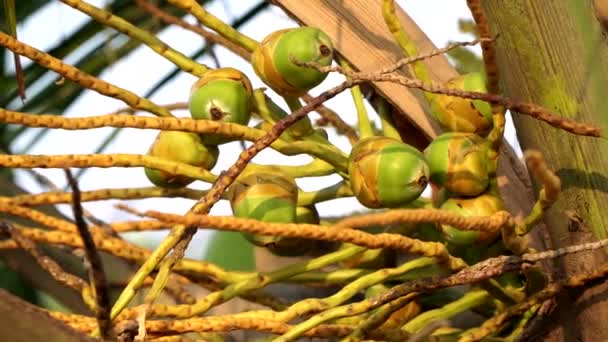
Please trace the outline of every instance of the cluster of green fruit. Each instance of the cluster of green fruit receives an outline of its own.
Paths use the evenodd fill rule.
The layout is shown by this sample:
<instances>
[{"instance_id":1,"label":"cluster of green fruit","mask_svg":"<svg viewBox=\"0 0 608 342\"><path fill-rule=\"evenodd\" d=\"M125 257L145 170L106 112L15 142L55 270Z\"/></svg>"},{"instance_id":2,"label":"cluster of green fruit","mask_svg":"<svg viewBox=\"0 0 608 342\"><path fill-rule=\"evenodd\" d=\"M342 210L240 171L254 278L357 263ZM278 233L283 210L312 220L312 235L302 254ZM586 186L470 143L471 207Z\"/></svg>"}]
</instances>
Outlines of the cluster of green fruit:
<instances>
[{"instance_id":1,"label":"cluster of green fruit","mask_svg":"<svg viewBox=\"0 0 608 342\"><path fill-rule=\"evenodd\" d=\"M323 81L327 75L313 69L296 65L292 58L306 62L315 62L325 66L331 64L333 57L333 47L328 37L318 29L304 27L277 31L268 36L254 53L251 61L257 75L276 92L285 96L299 97ZM265 168L263 172L247 173L241 175L228 192L235 217L252 218L267 222L284 223L319 223L319 217L315 207L297 207L298 189L294 179L279 169ZM232 68L221 68L209 71L193 85L189 100L189 108L192 119L201 120L218 120L247 126L251 117L253 92L249 79L241 72ZM218 145L229 142L225 137L211 134L205 135L175 131L161 131L148 151L150 155L188 164L209 170L215 166L219 153ZM256 245L263 246L278 254L285 255L294 255L306 252L311 244L303 244L297 239L287 239L246 234L249 240ZM146 168L145 172L148 179L158 187L175 188L183 187L191 183L193 179L157 170Z\"/></svg>"},{"instance_id":2,"label":"cluster of green fruit","mask_svg":"<svg viewBox=\"0 0 608 342\"><path fill-rule=\"evenodd\" d=\"M369 208L394 208L421 207L419 198L430 182L442 189L443 201L434 205L467 216L486 216L502 209L502 202L497 195L488 190L491 176L488 171L488 144L483 136L492 128L492 115L490 105L486 102L438 95L432 105L436 118L449 133L441 134L422 152L404 142L384 136L373 136L362 139L353 146L349 162L349 182L354 195L360 203ZM298 98L322 82L327 75L313 68L299 66L293 61L314 62L321 66L331 65L334 56L332 43L326 34L316 28L303 27L274 32L264 39L252 55L252 64L257 75L271 88L282 96ZM319 217L314 207L297 207L298 189L294 179L277 168L260 172L247 172L241 175L228 191L234 216L278 223L319 223ZM217 120L245 125L249 123L252 104L252 86L244 74L232 68L211 70L193 85L189 102L190 113L194 119ZM150 149L149 154L208 169L215 165L219 151L217 145L229 141L220 136L210 135L201 136L191 133L165 131L160 133ZM294 255L305 252L307 244L295 239L248 235L249 240L257 245L266 247L278 254ZM461 231L449 226L442 226L440 232L444 240L451 244L464 245L489 242L497 237L486 234ZM182 187L190 183L190 179L146 168L146 175L155 185L163 187ZM484 80L480 74L467 74L449 82L447 86L472 91L485 91Z\"/></svg>"},{"instance_id":3,"label":"cluster of green fruit","mask_svg":"<svg viewBox=\"0 0 608 342\"><path fill-rule=\"evenodd\" d=\"M436 118L447 132L436 137L423 152L401 141L387 137L375 136L363 139L356 144L351 151L349 169L350 181L353 192L360 203L369 208L399 208L436 207L465 216L487 216L503 209L503 204L495 189L490 188L491 178L490 161L488 156L489 144L485 138L492 127L492 114L490 105L486 102L443 95L437 95L431 105ZM440 238L450 245L463 246L488 243L494 240L497 236L486 232L462 231L448 225L440 225ZM454 78L447 83L447 87L470 91L485 92L485 84L483 76L477 72ZM436 201L426 203L418 200L430 181L438 195L434 197ZM438 235L430 229L419 227L417 237L436 240Z\"/></svg>"}]
</instances>

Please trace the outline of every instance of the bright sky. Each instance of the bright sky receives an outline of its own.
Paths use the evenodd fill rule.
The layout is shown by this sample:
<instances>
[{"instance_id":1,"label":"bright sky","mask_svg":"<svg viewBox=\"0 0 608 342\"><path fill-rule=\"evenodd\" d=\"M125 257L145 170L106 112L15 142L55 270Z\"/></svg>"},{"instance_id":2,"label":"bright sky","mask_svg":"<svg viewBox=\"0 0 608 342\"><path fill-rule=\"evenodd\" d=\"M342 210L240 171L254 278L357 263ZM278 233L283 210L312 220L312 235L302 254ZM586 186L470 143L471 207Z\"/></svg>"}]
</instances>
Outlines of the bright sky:
<instances>
[{"instance_id":1,"label":"bright sky","mask_svg":"<svg viewBox=\"0 0 608 342\"><path fill-rule=\"evenodd\" d=\"M465 1L425 0L397 1L427 34L437 47L445 46L448 41L470 40L470 36L461 34L457 28L457 19L470 17ZM19 27L18 35L21 40L41 50L48 50L87 19L84 15L55 0L37 15ZM162 76L173 68L172 64L144 46L107 70L101 75L102 79L142 95ZM75 131L54 130L42 138L29 153L34 154L65 154L92 153L112 129L102 129ZM141 168L117 168L103 169L89 169L81 179L80 185L83 190L151 186ZM78 117L107 114L125 106L122 102L103 96L91 91L87 91L66 111L65 116ZM258 40L279 29L294 27L294 23L278 8L272 7L241 28L242 32ZM125 129L104 153L145 153L158 131L148 130ZM163 104L186 101L191 84L196 80L192 75L182 73L150 99L156 103ZM180 28L171 27L160 33L159 38L186 55L192 53L200 47L200 37ZM183 199L148 199L140 201L129 201L128 204L140 210L154 209L177 213L185 213L195 201ZM216 1L206 8L220 18L228 21L245 13L260 0ZM88 202L84 206L97 217L107 221L120 221L134 218L112 207L117 201ZM217 48L216 53L222 65L238 68L247 74L255 87L262 87L263 83L255 75L250 65L222 48ZM341 199L316 205L321 215L333 215L363 208L355 199ZM338 112L351 125L357 121L351 95L347 92L326 103ZM275 163L280 159L282 164L301 165L311 160L307 157L286 157L267 149L253 160L259 163ZM238 143L222 145L219 162L212 171L217 174L226 169L235 161L240 151ZM200 230L187 251L187 256L198 259L204 254L205 244L211 231ZM298 184L305 190L315 190L334 183L339 180L337 176L298 180ZM127 238L147 246L152 246L165 236L166 231L147 234L132 234ZM18 182L32 193L44 191L32 179L21 172ZM66 184L62 170L38 169L60 186ZM316 94L340 82L343 78L332 75L311 93ZM211 213L215 215L231 215L230 206L225 200L215 205ZM330 131L330 140L347 153L350 147L345 138L338 137ZM36 128L15 142L16 151L27 145L35 134ZM516 141L512 125L509 120L506 134L508 141ZM191 187L201 189L209 188L207 184L196 182ZM211 58L203 57L200 62L213 66ZM89 0L95 6L103 6L104 0ZM60 206L62 211L71 216L69 206ZM107 29L100 38L108 37L113 32ZM187 112L181 111L178 116L188 116ZM277 97L273 97L280 104L284 103Z\"/></svg>"}]
</instances>

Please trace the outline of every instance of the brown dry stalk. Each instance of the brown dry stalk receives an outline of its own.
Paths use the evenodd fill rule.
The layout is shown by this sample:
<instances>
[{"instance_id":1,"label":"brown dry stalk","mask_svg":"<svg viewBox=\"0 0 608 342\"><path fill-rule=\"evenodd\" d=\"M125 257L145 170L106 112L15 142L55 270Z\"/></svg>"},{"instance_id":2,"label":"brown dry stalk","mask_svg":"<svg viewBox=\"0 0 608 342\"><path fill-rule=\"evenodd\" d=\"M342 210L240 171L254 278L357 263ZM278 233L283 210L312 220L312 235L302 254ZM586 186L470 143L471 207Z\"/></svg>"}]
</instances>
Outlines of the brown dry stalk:
<instances>
[{"instance_id":1,"label":"brown dry stalk","mask_svg":"<svg viewBox=\"0 0 608 342\"><path fill-rule=\"evenodd\" d=\"M18 246L30 254L42 268L48 272L52 277L60 283L81 293L88 288L87 283L81 278L66 272L51 258L47 256L39 250L34 241L33 241L25 235L21 233L19 229L12 227L7 221L0 221L0 231L7 233Z\"/></svg>"},{"instance_id":2,"label":"brown dry stalk","mask_svg":"<svg viewBox=\"0 0 608 342\"><path fill-rule=\"evenodd\" d=\"M114 208L129 214L140 217L145 217L143 213L137 209L126 204L122 203L116 203L115 205L114 203Z\"/></svg>"},{"instance_id":3,"label":"brown dry stalk","mask_svg":"<svg viewBox=\"0 0 608 342\"><path fill-rule=\"evenodd\" d=\"M14 168L72 168L95 167L107 168L112 167L147 167L163 171L172 174L181 175L211 183L216 180L216 176L207 170L184 163L175 162L170 160L152 156L133 154L84 154L82 155L74 154L72 155L0 155L0 166Z\"/></svg>"},{"instance_id":4,"label":"brown dry stalk","mask_svg":"<svg viewBox=\"0 0 608 342\"><path fill-rule=\"evenodd\" d=\"M306 63L295 60L293 60L297 65L312 67L324 73L333 72L341 73L346 75L355 74L362 78L371 77L374 75L392 73L404 66L440 55L448 52L454 49L461 47L477 45L481 42L492 42L493 38L480 38L472 41L456 42L450 44L442 48L433 50L427 53L421 54L415 56L405 57L390 65L372 72L350 72L346 71L340 66L321 66L313 62L306 62Z\"/></svg>"},{"instance_id":5,"label":"brown dry stalk","mask_svg":"<svg viewBox=\"0 0 608 342\"><path fill-rule=\"evenodd\" d=\"M112 338L112 323L110 319L110 301L105 271L99 254L97 250L91 233L83 215L82 205L80 201L80 191L76 180L68 168L64 170L69 185L72 190L72 208L76 226L84 248L87 269L94 293L94 297L96 301L95 311L98 324L103 339L108 339Z\"/></svg>"},{"instance_id":6,"label":"brown dry stalk","mask_svg":"<svg viewBox=\"0 0 608 342\"><path fill-rule=\"evenodd\" d=\"M451 269L460 269L466 266L461 259L450 256L447 250L443 244L434 242L425 242L396 234L372 234L345 227L333 227L309 224L282 224L261 222L257 220L229 217L217 217L205 215L188 214L184 216L164 213L149 210L145 215L167 222L177 223L189 226L211 227L220 230L247 232L256 234L289 237L296 237L333 242L338 241L345 242L374 249L381 248L394 249L409 253L437 258L447 263Z\"/></svg>"},{"instance_id":7,"label":"brown dry stalk","mask_svg":"<svg viewBox=\"0 0 608 342\"><path fill-rule=\"evenodd\" d=\"M486 38L482 38L473 40L474 41L456 42L452 43L442 48L430 51L430 52L422 54L416 56L406 57L401 59L395 63L387 67L381 69L375 72L383 74L387 73L391 73L406 65L410 64L427 59L446 53L454 49L461 47L477 45L481 42L484 43L491 42L494 40L490 37Z\"/></svg>"},{"instance_id":8,"label":"brown dry stalk","mask_svg":"<svg viewBox=\"0 0 608 342\"><path fill-rule=\"evenodd\" d=\"M488 22L479 0L467 0L467 4L475 21L478 33L480 38L484 39L481 43L483 62L484 60L485 71L487 78L487 90L489 93L500 94L498 65L496 59L496 51L493 42L489 40L492 36Z\"/></svg>"},{"instance_id":9,"label":"brown dry stalk","mask_svg":"<svg viewBox=\"0 0 608 342\"><path fill-rule=\"evenodd\" d=\"M122 101L131 107L145 111L164 117L170 117L173 115L166 109L161 107L146 99L142 98L127 90L116 86L88 74L73 66L64 63L60 60L17 40L0 31L0 45L1 45L16 53L24 56L32 60L42 66L53 71L85 88L93 90L99 93Z\"/></svg>"},{"instance_id":10,"label":"brown dry stalk","mask_svg":"<svg viewBox=\"0 0 608 342\"><path fill-rule=\"evenodd\" d=\"M187 30L195 33L199 35L209 42L221 45L242 58L249 61L251 53L242 47L221 36L202 27L188 23L181 19L168 13L146 0L135 0L137 6L147 11L166 23L179 26Z\"/></svg>"}]
</instances>

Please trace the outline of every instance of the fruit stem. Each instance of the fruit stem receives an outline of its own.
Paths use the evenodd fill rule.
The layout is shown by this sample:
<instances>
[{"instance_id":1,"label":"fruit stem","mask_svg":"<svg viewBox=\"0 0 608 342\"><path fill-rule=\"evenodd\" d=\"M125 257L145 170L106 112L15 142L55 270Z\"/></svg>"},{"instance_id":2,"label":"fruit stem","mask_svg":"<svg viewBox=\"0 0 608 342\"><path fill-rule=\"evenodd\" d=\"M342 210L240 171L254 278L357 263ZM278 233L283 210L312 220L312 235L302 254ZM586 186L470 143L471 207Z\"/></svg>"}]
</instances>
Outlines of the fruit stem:
<instances>
[{"instance_id":1,"label":"fruit stem","mask_svg":"<svg viewBox=\"0 0 608 342\"><path fill-rule=\"evenodd\" d=\"M401 329L409 333L414 333L420 330L433 321L437 320L450 318L460 313L483 304L491 297L486 291L477 289L479 290L473 290L466 293L460 298L450 303L439 309L431 310L421 314L403 326Z\"/></svg>"},{"instance_id":2,"label":"fruit stem","mask_svg":"<svg viewBox=\"0 0 608 342\"><path fill-rule=\"evenodd\" d=\"M402 141L401 136L399 132L395 127L390 113L390 105L383 97L377 96L374 100L375 107L380 118L382 127L383 135L387 137L393 138L397 140Z\"/></svg>"},{"instance_id":3,"label":"fruit stem","mask_svg":"<svg viewBox=\"0 0 608 342\"><path fill-rule=\"evenodd\" d=\"M191 315L199 315L205 313L214 306L227 301L245 292L264 287L270 284L278 282L306 272L319 269L334 264L363 252L367 248L357 246L327 254L308 261L304 263L295 264L270 272L258 273L258 275L231 284L222 290L211 293L191 306Z\"/></svg>"},{"instance_id":4,"label":"fruit stem","mask_svg":"<svg viewBox=\"0 0 608 342\"><path fill-rule=\"evenodd\" d=\"M247 169L257 170L258 171L274 169L279 169L283 172L291 177L295 178L310 177L314 177L330 175L336 172L334 167L326 162L319 159L314 159L313 161L305 165L299 165L295 166L287 165L266 165L256 164L252 163L248 164Z\"/></svg>"},{"instance_id":5,"label":"fruit stem","mask_svg":"<svg viewBox=\"0 0 608 342\"><path fill-rule=\"evenodd\" d=\"M310 119L306 116L299 120L300 121L291 127L293 128L294 126L301 128L297 130L293 130L294 133L297 132L297 135L292 133L298 140L307 140L325 144L331 145L328 140L313 129ZM299 98L291 96L285 96L284 98L290 109L293 112L300 110L303 106ZM301 126L295 126L299 123L301 123Z\"/></svg>"},{"instance_id":6,"label":"fruit stem","mask_svg":"<svg viewBox=\"0 0 608 342\"><path fill-rule=\"evenodd\" d=\"M399 45L403 51L406 57L409 57L418 55L418 50L413 42L402 27L395 11L395 5L394 0L384 0L382 10L383 16L386 24L393 36L395 40ZM425 64L421 61L418 61L412 64L413 74L424 83L431 83L431 78ZM425 96L430 103L435 96L436 95L426 92L424 92Z\"/></svg>"},{"instance_id":7,"label":"fruit stem","mask_svg":"<svg viewBox=\"0 0 608 342\"><path fill-rule=\"evenodd\" d=\"M523 334L530 320L535 317L536 313L540 308L542 304L536 304L524 313L517 323L515 328L513 330L504 340L506 342L512 342L518 340L518 337Z\"/></svg>"},{"instance_id":8,"label":"fruit stem","mask_svg":"<svg viewBox=\"0 0 608 342\"><path fill-rule=\"evenodd\" d=\"M284 99L288 106L292 112L296 111L302 108L302 104L299 99L298 97L290 96L284 96Z\"/></svg>"},{"instance_id":9,"label":"fruit stem","mask_svg":"<svg viewBox=\"0 0 608 342\"><path fill-rule=\"evenodd\" d=\"M262 89L256 89L254 92L254 105L257 111L263 119L273 125L288 115L286 112L273 102L269 100ZM309 118L308 117L304 117L287 129L286 132L289 136L297 140L300 138L312 135L314 131ZM284 97L285 101L292 112L301 109L302 105L297 97ZM327 142L326 139L320 142Z\"/></svg>"},{"instance_id":10,"label":"fruit stem","mask_svg":"<svg viewBox=\"0 0 608 342\"><path fill-rule=\"evenodd\" d=\"M275 143L289 142L291 137L294 141L303 136L307 141L298 141L293 144L288 144L288 146L295 146L305 144L314 144L319 147L322 145L325 152L318 151L321 153L315 155L315 157L328 162L335 167L343 178L348 179L344 168L340 167L341 162L336 163L334 157L337 156L339 160L345 154L333 145L326 139L313 130L308 117L304 117L286 129L286 134L282 135ZM267 98L262 89L256 89L254 92L254 107L259 116L267 122L273 125L287 116L287 113ZM296 97L289 100L285 98L287 103L292 102L291 106L302 105ZM335 152L331 156L329 152ZM286 135L289 137L284 137Z\"/></svg>"},{"instance_id":11,"label":"fruit stem","mask_svg":"<svg viewBox=\"0 0 608 342\"><path fill-rule=\"evenodd\" d=\"M373 136L375 135L370 122L367 111L364 105L363 100L363 95L359 86L357 85L350 88L350 90L355 106L357 112L358 122L358 126L360 139L362 139ZM339 62L343 69L347 71L352 71L350 64L345 60L339 57Z\"/></svg>"},{"instance_id":12,"label":"fruit stem","mask_svg":"<svg viewBox=\"0 0 608 342\"><path fill-rule=\"evenodd\" d=\"M255 50L260 43L244 34L243 34L205 10L200 4L193 0L168 0L169 3L190 13L203 25L216 32L225 38L251 52Z\"/></svg>"},{"instance_id":13,"label":"fruit stem","mask_svg":"<svg viewBox=\"0 0 608 342\"><path fill-rule=\"evenodd\" d=\"M208 69L208 67L189 58L185 55L167 45L153 34L130 23L122 18L102 9L96 7L83 1L77 0L62 0L62 2L71 7L84 13L99 22L107 26L111 27L124 34L136 40L141 42L160 55L174 64L180 69L199 77L201 77Z\"/></svg>"}]
</instances>

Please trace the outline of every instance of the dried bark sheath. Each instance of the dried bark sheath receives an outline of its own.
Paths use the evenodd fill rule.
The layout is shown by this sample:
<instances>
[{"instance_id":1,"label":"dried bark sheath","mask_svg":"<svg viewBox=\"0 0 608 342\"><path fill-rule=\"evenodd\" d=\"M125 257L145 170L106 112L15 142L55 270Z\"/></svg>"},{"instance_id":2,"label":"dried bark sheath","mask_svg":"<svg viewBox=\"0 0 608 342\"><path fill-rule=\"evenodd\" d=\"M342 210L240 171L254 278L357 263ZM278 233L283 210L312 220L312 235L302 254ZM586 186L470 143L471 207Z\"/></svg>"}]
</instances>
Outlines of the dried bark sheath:
<instances>
[{"instance_id":1,"label":"dried bark sheath","mask_svg":"<svg viewBox=\"0 0 608 342\"><path fill-rule=\"evenodd\" d=\"M606 92L608 85L608 46L590 0L539 1L535 0L482 1L494 33L500 34L497 44L498 62L502 77L502 85L504 93L517 99L534 102L580 121L598 123L605 131L608 127ZM514 121L522 148L534 148L542 151L550 168L555 169L562 182L562 194L545 219L553 249L607 237L608 224L608 144L605 140L573 136L526 117L515 115ZM605 341L608 337L605 319L608 315L608 302L604 301L608 286L604 285L587 290L581 297L563 297L557 312L559 320L548 340L561 341ZM608 261L608 256L598 251L564 258L561 271L570 274L591 271L598 265Z\"/></svg>"},{"instance_id":2,"label":"dried bark sheath","mask_svg":"<svg viewBox=\"0 0 608 342\"><path fill-rule=\"evenodd\" d=\"M95 340L72 329L60 322L52 318L36 307L15 297L0 288L0 318L0 335L3 341L14 341L18 342L33 341L81 342L93 342Z\"/></svg>"}]
</instances>

